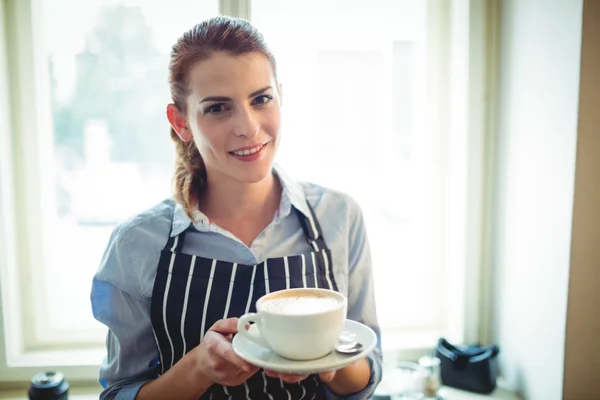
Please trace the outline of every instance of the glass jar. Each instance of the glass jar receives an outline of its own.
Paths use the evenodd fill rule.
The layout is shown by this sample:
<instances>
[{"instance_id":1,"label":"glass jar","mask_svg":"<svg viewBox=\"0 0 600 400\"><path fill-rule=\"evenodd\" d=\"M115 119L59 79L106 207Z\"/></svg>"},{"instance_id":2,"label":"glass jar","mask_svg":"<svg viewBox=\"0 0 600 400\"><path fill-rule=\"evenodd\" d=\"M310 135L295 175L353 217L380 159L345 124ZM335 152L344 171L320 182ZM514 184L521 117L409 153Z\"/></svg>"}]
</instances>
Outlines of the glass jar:
<instances>
[{"instance_id":1,"label":"glass jar","mask_svg":"<svg viewBox=\"0 0 600 400\"><path fill-rule=\"evenodd\" d=\"M424 356L419 359L419 364L423 369L426 372L423 384L423 395L422 399L433 400L440 400L442 399L439 394L442 384L441 379L441 362L439 358L431 356Z\"/></svg>"},{"instance_id":2,"label":"glass jar","mask_svg":"<svg viewBox=\"0 0 600 400\"><path fill-rule=\"evenodd\" d=\"M386 393L393 399L412 400L419 400L422 396L424 379L426 375L426 371L417 363L404 361L400 361L387 366L384 375Z\"/></svg>"}]
</instances>

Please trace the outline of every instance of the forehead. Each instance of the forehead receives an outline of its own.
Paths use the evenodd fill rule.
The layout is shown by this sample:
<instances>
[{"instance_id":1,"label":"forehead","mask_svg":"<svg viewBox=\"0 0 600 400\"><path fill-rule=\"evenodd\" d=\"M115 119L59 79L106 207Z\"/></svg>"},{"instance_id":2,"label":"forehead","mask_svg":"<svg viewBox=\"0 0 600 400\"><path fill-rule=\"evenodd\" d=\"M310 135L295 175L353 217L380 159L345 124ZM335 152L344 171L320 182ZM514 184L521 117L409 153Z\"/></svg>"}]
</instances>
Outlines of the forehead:
<instances>
[{"instance_id":1,"label":"forehead","mask_svg":"<svg viewBox=\"0 0 600 400\"><path fill-rule=\"evenodd\" d=\"M275 86L272 67L266 56L261 53L251 53L243 55L234 56L221 52L216 52L209 58L194 65L190 74L190 84L193 91L201 97L216 96L227 96L231 97L240 96L245 97L252 92L267 86Z\"/></svg>"}]
</instances>

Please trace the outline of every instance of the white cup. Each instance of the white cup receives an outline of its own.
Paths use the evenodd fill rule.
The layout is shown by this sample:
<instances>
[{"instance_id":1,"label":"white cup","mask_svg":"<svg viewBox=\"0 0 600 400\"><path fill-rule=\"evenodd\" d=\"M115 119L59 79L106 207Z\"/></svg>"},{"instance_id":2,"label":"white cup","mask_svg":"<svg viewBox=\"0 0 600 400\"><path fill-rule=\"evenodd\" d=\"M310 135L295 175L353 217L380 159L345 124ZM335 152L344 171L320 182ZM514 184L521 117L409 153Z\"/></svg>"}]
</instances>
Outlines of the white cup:
<instances>
[{"instance_id":1,"label":"white cup","mask_svg":"<svg viewBox=\"0 0 600 400\"><path fill-rule=\"evenodd\" d=\"M248 340L270 349L283 357L294 360L311 360L321 358L333 351L343 329L347 311L347 299L343 294L331 290L314 288L299 288L282 290L268 294L260 298L256 304L257 313L249 313L242 316L238 322L238 333ZM259 332L246 330L246 326L251 323L256 323ZM274 309L273 301L279 302Z\"/></svg>"}]
</instances>

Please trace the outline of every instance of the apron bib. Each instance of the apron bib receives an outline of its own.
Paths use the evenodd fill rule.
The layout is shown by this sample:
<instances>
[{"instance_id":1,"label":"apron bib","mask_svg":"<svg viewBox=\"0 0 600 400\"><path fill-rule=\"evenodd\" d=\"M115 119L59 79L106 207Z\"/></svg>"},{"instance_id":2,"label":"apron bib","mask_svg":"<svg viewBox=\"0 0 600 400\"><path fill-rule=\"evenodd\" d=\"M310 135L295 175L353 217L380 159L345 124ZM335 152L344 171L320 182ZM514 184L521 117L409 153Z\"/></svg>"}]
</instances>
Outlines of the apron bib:
<instances>
[{"instance_id":1,"label":"apron bib","mask_svg":"<svg viewBox=\"0 0 600 400\"><path fill-rule=\"evenodd\" d=\"M159 356L158 372L162 375L186 354L200 343L205 333L217 320L240 316L249 312L256 312L255 303L262 296L268 293L289 288L314 287L338 290L333 274L331 252L326 247L320 227L313 210L309 205L312 219L293 208L300 219L302 227L308 242L314 251L309 253L278 258L270 258L257 265L246 265L205 258L182 253L185 231L175 237L170 238L162 251L157 268L151 303L151 319ZM315 374L303 381L295 384L284 383L280 379L268 377L260 370L242 385L231 387L214 384L200 399L303 399L307 400L323 398L322 384Z\"/></svg>"}]
</instances>

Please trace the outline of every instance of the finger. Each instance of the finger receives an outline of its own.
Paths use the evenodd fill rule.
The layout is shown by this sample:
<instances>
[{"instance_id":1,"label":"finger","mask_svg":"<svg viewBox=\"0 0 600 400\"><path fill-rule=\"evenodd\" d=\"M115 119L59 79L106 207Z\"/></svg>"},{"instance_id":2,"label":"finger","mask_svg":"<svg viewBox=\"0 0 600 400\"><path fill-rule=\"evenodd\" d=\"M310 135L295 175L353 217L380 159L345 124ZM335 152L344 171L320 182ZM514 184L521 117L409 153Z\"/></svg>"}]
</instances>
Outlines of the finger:
<instances>
[{"instance_id":1,"label":"finger","mask_svg":"<svg viewBox=\"0 0 600 400\"><path fill-rule=\"evenodd\" d=\"M264 372L266 376L274 378L278 378L278 376L276 372L269 370L264 370Z\"/></svg>"},{"instance_id":2,"label":"finger","mask_svg":"<svg viewBox=\"0 0 600 400\"><path fill-rule=\"evenodd\" d=\"M326 383L330 382L334 379L336 372L334 371L327 371L319 374L319 377L322 382Z\"/></svg>"},{"instance_id":3,"label":"finger","mask_svg":"<svg viewBox=\"0 0 600 400\"><path fill-rule=\"evenodd\" d=\"M285 373L281 373L274 371L269 371L265 370L265 374L270 377L274 378L278 378L288 383L297 383L301 381L307 379L308 375L293 374Z\"/></svg>"},{"instance_id":4,"label":"finger","mask_svg":"<svg viewBox=\"0 0 600 400\"><path fill-rule=\"evenodd\" d=\"M235 382L240 381L242 382L246 380L253 375L253 371L247 372L241 369L236 368L235 371L231 372L227 374L230 382ZM229 383L227 385L231 386Z\"/></svg>"},{"instance_id":5,"label":"finger","mask_svg":"<svg viewBox=\"0 0 600 400\"><path fill-rule=\"evenodd\" d=\"M308 376L308 375L285 374L280 374L279 378L285 382L290 383L297 383L302 381L309 377Z\"/></svg>"},{"instance_id":6,"label":"finger","mask_svg":"<svg viewBox=\"0 0 600 400\"><path fill-rule=\"evenodd\" d=\"M258 368L242 359L235 353L231 344L226 339L222 337L219 342L215 348L215 353L219 356L224 360L236 366L246 372L253 371Z\"/></svg>"},{"instance_id":7,"label":"finger","mask_svg":"<svg viewBox=\"0 0 600 400\"><path fill-rule=\"evenodd\" d=\"M209 330L210 330L226 335L236 334L238 332L237 328L238 318L227 318L229 319L224 319L216 321Z\"/></svg>"},{"instance_id":8,"label":"finger","mask_svg":"<svg viewBox=\"0 0 600 400\"><path fill-rule=\"evenodd\" d=\"M243 372L243 371L239 373L234 377L229 379L224 382L227 386L237 386L242 384L254 375L259 369L258 366L255 371L249 372Z\"/></svg>"}]
</instances>

